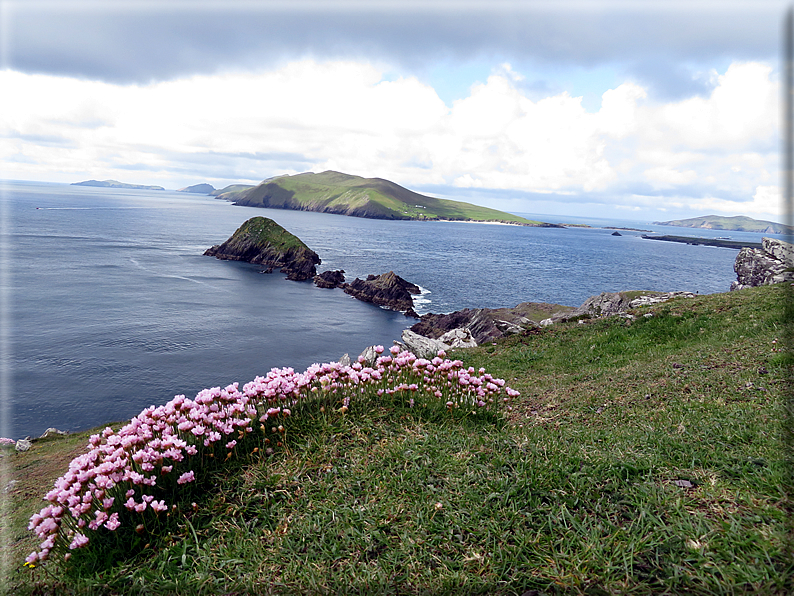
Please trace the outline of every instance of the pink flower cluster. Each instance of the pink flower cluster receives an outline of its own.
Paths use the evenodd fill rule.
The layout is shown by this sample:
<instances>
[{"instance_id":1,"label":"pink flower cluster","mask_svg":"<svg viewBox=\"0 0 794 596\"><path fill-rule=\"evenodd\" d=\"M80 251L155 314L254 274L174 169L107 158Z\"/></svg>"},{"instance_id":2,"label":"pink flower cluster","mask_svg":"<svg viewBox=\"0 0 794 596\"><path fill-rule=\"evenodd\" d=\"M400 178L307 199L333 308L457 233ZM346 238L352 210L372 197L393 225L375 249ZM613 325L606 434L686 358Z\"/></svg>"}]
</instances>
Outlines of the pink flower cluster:
<instances>
[{"instance_id":1,"label":"pink flower cluster","mask_svg":"<svg viewBox=\"0 0 794 596\"><path fill-rule=\"evenodd\" d=\"M180 394L163 406L147 408L117 432L109 428L89 439L88 452L71 461L68 471L45 497L49 504L31 518L29 528L42 540L39 549L25 559L30 564L48 559L52 551L63 551L67 560L71 556L69 551L88 545L90 532L117 530L125 519L140 527L150 518L176 508L176 493L181 486L198 481L206 464L217 450L225 449L229 458L252 433L269 446L268 430L281 439L285 432L286 419L299 402L339 399L342 414L349 409L351 400L369 390L374 395L406 396L406 404L412 406L435 400L445 403L447 407L495 407L519 394L483 370L464 369L461 360L449 361L443 351L430 361L394 347L390 355L380 356L371 367L361 358L350 367L337 362L311 365L304 373L296 373L292 368L273 369L264 377L257 377L240 391L237 383L221 388L203 389L193 401ZM378 345L376 352L381 355L384 349ZM274 450L268 446L264 453L271 454ZM257 421L262 434L255 433Z\"/></svg>"}]
</instances>

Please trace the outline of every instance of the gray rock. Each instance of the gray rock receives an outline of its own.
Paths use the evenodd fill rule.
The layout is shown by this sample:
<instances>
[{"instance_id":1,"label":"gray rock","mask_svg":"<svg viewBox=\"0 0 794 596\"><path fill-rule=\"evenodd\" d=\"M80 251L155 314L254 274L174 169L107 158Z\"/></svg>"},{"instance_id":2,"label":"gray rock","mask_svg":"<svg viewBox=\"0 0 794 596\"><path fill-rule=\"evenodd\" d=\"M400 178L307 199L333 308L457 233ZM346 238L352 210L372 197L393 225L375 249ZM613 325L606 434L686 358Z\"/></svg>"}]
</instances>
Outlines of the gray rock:
<instances>
[{"instance_id":1,"label":"gray rock","mask_svg":"<svg viewBox=\"0 0 794 596\"><path fill-rule=\"evenodd\" d=\"M50 427L38 438L44 439L55 436L64 436L68 434L66 431L61 431L55 428Z\"/></svg>"},{"instance_id":2,"label":"gray rock","mask_svg":"<svg viewBox=\"0 0 794 596\"><path fill-rule=\"evenodd\" d=\"M16 451L23 452L29 451L32 446L31 440L25 439L19 439L16 443L15 447Z\"/></svg>"},{"instance_id":3,"label":"gray rock","mask_svg":"<svg viewBox=\"0 0 794 596\"><path fill-rule=\"evenodd\" d=\"M430 359L436 356L439 350L446 350L450 348L448 344L436 339L432 339L418 334L408 329L403 331L401 336L402 344L395 341L395 345L402 346L416 355L417 357Z\"/></svg>"},{"instance_id":4,"label":"gray rock","mask_svg":"<svg viewBox=\"0 0 794 596\"><path fill-rule=\"evenodd\" d=\"M794 280L794 245L772 238L762 238L762 249L744 248L737 255L734 265L734 269L738 279L729 286L731 291Z\"/></svg>"},{"instance_id":5,"label":"gray rock","mask_svg":"<svg viewBox=\"0 0 794 596\"><path fill-rule=\"evenodd\" d=\"M449 331L436 340L443 344L447 344L451 348L462 348L477 347L477 343L472 335L471 331L467 328L457 328Z\"/></svg>"},{"instance_id":6,"label":"gray rock","mask_svg":"<svg viewBox=\"0 0 794 596\"><path fill-rule=\"evenodd\" d=\"M375 346L369 346L363 351L357 360L363 359L363 363L368 366L373 366L378 358L378 354L375 350Z\"/></svg>"},{"instance_id":7,"label":"gray rock","mask_svg":"<svg viewBox=\"0 0 794 596\"><path fill-rule=\"evenodd\" d=\"M677 292L670 292L658 295L643 295L633 300L629 304L629 308L636 308L665 302L673 298L685 297L686 298L693 298L697 295L693 294L695 293L679 291Z\"/></svg>"},{"instance_id":8,"label":"gray rock","mask_svg":"<svg viewBox=\"0 0 794 596\"><path fill-rule=\"evenodd\" d=\"M649 292L630 300L626 292L618 292L614 293L604 292L597 296L590 297L578 308L570 312L556 314L551 317L552 322L565 321L576 319L623 315L627 309L662 303L675 298L694 298L695 294L688 292L677 291L675 292Z\"/></svg>"},{"instance_id":9,"label":"gray rock","mask_svg":"<svg viewBox=\"0 0 794 596\"><path fill-rule=\"evenodd\" d=\"M339 363L343 366L349 366L352 364L350 356L346 353L339 359Z\"/></svg>"}]
</instances>

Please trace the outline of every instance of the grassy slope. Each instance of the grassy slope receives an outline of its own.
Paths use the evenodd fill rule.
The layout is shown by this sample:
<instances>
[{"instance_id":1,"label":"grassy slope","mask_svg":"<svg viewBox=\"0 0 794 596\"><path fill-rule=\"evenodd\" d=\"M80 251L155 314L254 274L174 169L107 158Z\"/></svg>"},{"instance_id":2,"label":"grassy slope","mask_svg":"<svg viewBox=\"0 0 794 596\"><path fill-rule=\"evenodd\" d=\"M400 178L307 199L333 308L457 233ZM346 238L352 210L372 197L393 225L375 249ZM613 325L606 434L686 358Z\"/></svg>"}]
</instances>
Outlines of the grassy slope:
<instances>
[{"instance_id":1,"label":"grassy slope","mask_svg":"<svg viewBox=\"0 0 794 596\"><path fill-rule=\"evenodd\" d=\"M163 537L135 561L97 577L67 578L56 569L15 572L34 543L19 524L41 504L34 501L65 468L65 452L79 440L73 437L35 444L32 452L5 457L19 483L10 491L13 514L11 588L22 594L53 587L57 593L250 593L298 593L521 594L531 589L543 594L790 594L792 567L784 552L786 474L780 440L781 399L786 395L782 304L783 285L680 300L638 311L634 322L616 318L555 326L468 351L457 355L506 379L523 394L507 421L434 418L412 410L395 411L378 403L362 404L345 416L304 412L302 426L288 438L289 451L263 464L230 471L176 535Z\"/></svg>"},{"instance_id":2,"label":"grassy slope","mask_svg":"<svg viewBox=\"0 0 794 596\"><path fill-rule=\"evenodd\" d=\"M237 229L230 239L232 241L243 241L250 240L261 246L265 246L269 245L280 252L285 252L291 249L308 248L300 239L286 230L281 226L272 220L264 217L255 217L248 220Z\"/></svg>"},{"instance_id":3,"label":"grassy slope","mask_svg":"<svg viewBox=\"0 0 794 596\"><path fill-rule=\"evenodd\" d=\"M763 220L758 220L744 216L722 216L710 215L706 216L665 222L655 222L663 225L667 225L692 228L704 228L718 230L734 231L786 233L791 231L787 226L774 222Z\"/></svg>"},{"instance_id":4,"label":"grassy slope","mask_svg":"<svg viewBox=\"0 0 794 596\"><path fill-rule=\"evenodd\" d=\"M359 210L367 217L376 217L392 219L440 219L490 221L509 221L519 223L540 224L511 214L462 202L434 198L416 193L383 179L367 179L329 171L318 174L310 173L274 178L251 190L234 195L233 199L241 204L312 210L329 210L336 212Z\"/></svg>"}]
</instances>

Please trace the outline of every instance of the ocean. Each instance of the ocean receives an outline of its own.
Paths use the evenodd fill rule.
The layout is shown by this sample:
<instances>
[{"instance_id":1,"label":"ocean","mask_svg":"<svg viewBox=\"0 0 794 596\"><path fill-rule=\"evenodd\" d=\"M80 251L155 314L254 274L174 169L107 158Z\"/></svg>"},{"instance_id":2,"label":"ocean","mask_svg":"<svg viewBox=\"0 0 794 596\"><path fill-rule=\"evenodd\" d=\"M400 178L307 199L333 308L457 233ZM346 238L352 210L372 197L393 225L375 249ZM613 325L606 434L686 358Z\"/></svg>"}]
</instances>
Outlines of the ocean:
<instances>
[{"instance_id":1,"label":"ocean","mask_svg":"<svg viewBox=\"0 0 794 596\"><path fill-rule=\"evenodd\" d=\"M347 279L392 271L424 289L415 306L419 314L480 307L508 307L527 301L579 306L587 297L606 291L638 289L708 293L728 291L737 250L644 240L639 232L621 231L621 237L604 228L541 228L450 222L382 221L316 213L239 207L212 197L178 192L112 189L29 182L6 182L3 194L5 221L2 233L8 272L6 316L10 349L10 375L0 435L10 437L39 436L48 426L73 432L134 416L147 406L163 404L177 394L192 396L202 388L249 381L277 366L303 370L314 362L338 360L345 352L354 357L371 344L389 345L416 320L352 299L340 290L317 289L311 282L289 282L282 273L261 274L258 266L203 257L204 250L227 239L245 220L258 215L271 218L303 240L324 261L318 270L344 269ZM576 218L576 223L640 228L666 234L761 239L760 234L670 228L642 222ZM546 221L573 220L538 214L519 214Z\"/></svg>"}]
</instances>

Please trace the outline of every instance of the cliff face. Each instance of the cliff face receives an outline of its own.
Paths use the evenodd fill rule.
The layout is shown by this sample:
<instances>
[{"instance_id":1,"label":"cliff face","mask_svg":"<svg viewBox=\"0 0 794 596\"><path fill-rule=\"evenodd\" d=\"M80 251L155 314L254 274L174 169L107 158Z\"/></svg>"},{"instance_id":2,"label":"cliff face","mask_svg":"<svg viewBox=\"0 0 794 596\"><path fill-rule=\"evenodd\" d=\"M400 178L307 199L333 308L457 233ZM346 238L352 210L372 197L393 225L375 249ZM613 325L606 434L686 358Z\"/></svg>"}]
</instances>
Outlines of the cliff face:
<instances>
[{"instance_id":1,"label":"cliff face","mask_svg":"<svg viewBox=\"0 0 794 596\"><path fill-rule=\"evenodd\" d=\"M738 254L734 264L734 269L738 279L731 284L730 291L763 285L768 285L785 281L794 281L794 245L777 239L763 237L762 248L744 248Z\"/></svg>"},{"instance_id":2,"label":"cliff face","mask_svg":"<svg viewBox=\"0 0 794 596\"><path fill-rule=\"evenodd\" d=\"M321 259L299 239L272 220L262 217L255 217L245 222L224 244L214 246L206 251L203 255L212 256L222 260L244 261L265 266L269 272L276 268L287 275L288 279L299 281L313 278L316 274L316 265L321 264Z\"/></svg>"}]
</instances>

